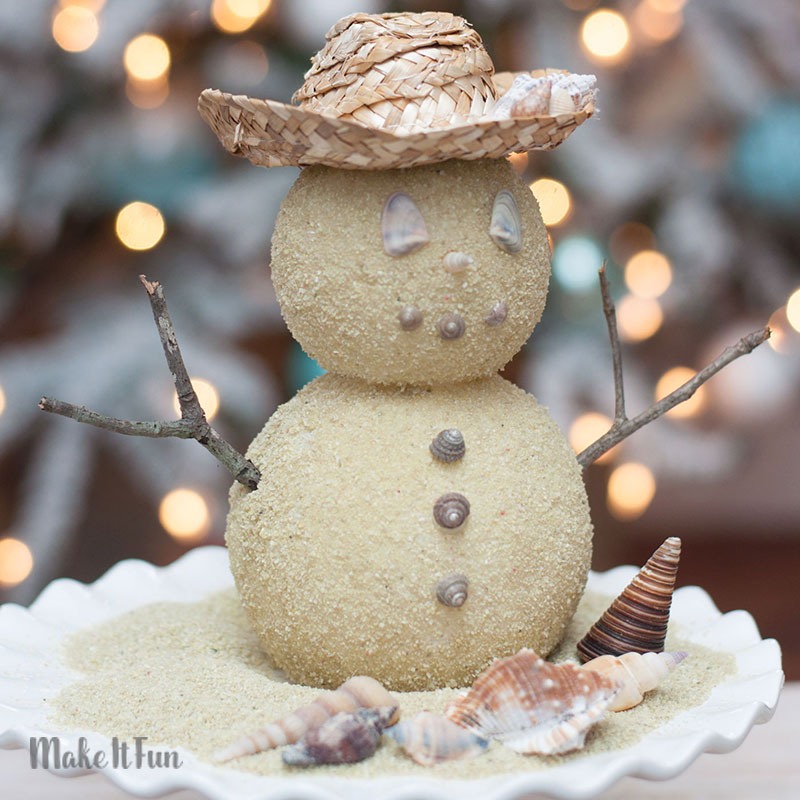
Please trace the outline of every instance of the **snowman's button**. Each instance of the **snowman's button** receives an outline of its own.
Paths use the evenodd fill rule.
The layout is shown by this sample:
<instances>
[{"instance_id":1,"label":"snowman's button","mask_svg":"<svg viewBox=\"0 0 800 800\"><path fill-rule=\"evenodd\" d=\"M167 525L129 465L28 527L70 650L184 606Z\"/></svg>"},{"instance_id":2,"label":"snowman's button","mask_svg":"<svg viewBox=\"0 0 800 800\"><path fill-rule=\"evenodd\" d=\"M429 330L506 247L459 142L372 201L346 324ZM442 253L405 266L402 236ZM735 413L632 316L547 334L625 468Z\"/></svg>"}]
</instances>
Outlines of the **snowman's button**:
<instances>
[{"instance_id":1,"label":"snowman's button","mask_svg":"<svg viewBox=\"0 0 800 800\"><path fill-rule=\"evenodd\" d=\"M415 307L411 306L407 306L402 309L398 315L398 318L400 326L403 330L408 331L414 330L419 327L422 321L422 313Z\"/></svg>"},{"instance_id":2,"label":"snowman's button","mask_svg":"<svg viewBox=\"0 0 800 800\"><path fill-rule=\"evenodd\" d=\"M462 317L454 313L443 315L438 322L438 328L441 338L447 340L452 340L460 338L465 333L466 325Z\"/></svg>"},{"instance_id":3,"label":"snowman's button","mask_svg":"<svg viewBox=\"0 0 800 800\"><path fill-rule=\"evenodd\" d=\"M498 326L505 321L507 314L507 304L503 301L501 301L496 303L484 318L484 322L488 325L492 327Z\"/></svg>"},{"instance_id":4,"label":"snowman's button","mask_svg":"<svg viewBox=\"0 0 800 800\"><path fill-rule=\"evenodd\" d=\"M467 598L468 579L462 574L453 574L443 577L437 584L435 590L437 600L442 604L449 607L459 607L463 605Z\"/></svg>"},{"instance_id":5,"label":"snowman's button","mask_svg":"<svg viewBox=\"0 0 800 800\"><path fill-rule=\"evenodd\" d=\"M454 529L462 525L470 513L470 506L469 502L465 496L459 493L451 492L443 495L438 498L434 505L433 514L435 521L442 527L449 529Z\"/></svg>"},{"instance_id":6,"label":"snowman's button","mask_svg":"<svg viewBox=\"0 0 800 800\"><path fill-rule=\"evenodd\" d=\"M453 462L461 459L465 453L465 442L463 434L456 428L442 430L430 444L430 451L435 458L444 462Z\"/></svg>"}]
</instances>

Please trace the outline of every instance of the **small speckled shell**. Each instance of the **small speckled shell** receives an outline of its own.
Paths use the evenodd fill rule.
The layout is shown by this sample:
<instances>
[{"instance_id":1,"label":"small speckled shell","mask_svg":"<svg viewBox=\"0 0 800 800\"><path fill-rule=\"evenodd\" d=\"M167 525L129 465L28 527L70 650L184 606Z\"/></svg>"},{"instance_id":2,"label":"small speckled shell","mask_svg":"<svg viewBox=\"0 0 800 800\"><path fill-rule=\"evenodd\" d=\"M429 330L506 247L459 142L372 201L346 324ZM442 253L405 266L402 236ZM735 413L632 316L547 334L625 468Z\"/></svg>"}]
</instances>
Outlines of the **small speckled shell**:
<instances>
[{"instance_id":1,"label":"small speckled shell","mask_svg":"<svg viewBox=\"0 0 800 800\"><path fill-rule=\"evenodd\" d=\"M501 249L509 253L518 253L522 247L521 220L516 201L511 193L504 189L498 192L494 201L489 232L492 239Z\"/></svg>"},{"instance_id":2,"label":"small speckled shell","mask_svg":"<svg viewBox=\"0 0 800 800\"><path fill-rule=\"evenodd\" d=\"M435 458L444 462L453 462L459 460L464 456L466 448L463 434L456 428L442 430L430 444L430 451Z\"/></svg>"},{"instance_id":3,"label":"small speckled shell","mask_svg":"<svg viewBox=\"0 0 800 800\"><path fill-rule=\"evenodd\" d=\"M455 274L465 271L475 260L461 251L449 251L443 258L443 266L445 270L450 273Z\"/></svg>"},{"instance_id":4,"label":"small speckled shell","mask_svg":"<svg viewBox=\"0 0 800 800\"><path fill-rule=\"evenodd\" d=\"M528 92L517 100L512 106L510 112L510 117L529 117L549 114L551 91L551 85L549 81L545 80L541 80L538 84L533 86Z\"/></svg>"},{"instance_id":5,"label":"small speckled shell","mask_svg":"<svg viewBox=\"0 0 800 800\"><path fill-rule=\"evenodd\" d=\"M466 329L466 325L462 317L454 312L441 317L438 323L438 328L441 338L447 340L452 340L460 338L464 333Z\"/></svg>"},{"instance_id":6,"label":"small speckled shell","mask_svg":"<svg viewBox=\"0 0 800 800\"><path fill-rule=\"evenodd\" d=\"M643 654L637 653L627 653L621 656L604 655L587 662L582 668L604 674L621 684L622 688L608 707L610 711L622 711L635 706L641 702L645 693L653 689L686 658L687 652L659 653L648 652Z\"/></svg>"},{"instance_id":7,"label":"small speckled shell","mask_svg":"<svg viewBox=\"0 0 800 800\"><path fill-rule=\"evenodd\" d=\"M434 504L433 515L436 523L442 527L449 529L454 529L460 527L465 521L469 515L470 511L470 504L466 497L462 494L454 492L450 492L439 497Z\"/></svg>"},{"instance_id":8,"label":"small speckled shell","mask_svg":"<svg viewBox=\"0 0 800 800\"><path fill-rule=\"evenodd\" d=\"M482 753L488 748L489 742L440 715L426 711L418 714L410 720L404 720L386 731L414 761L424 766L431 766L446 761L473 757Z\"/></svg>"},{"instance_id":9,"label":"small speckled shell","mask_svg":"<svg viewBox=\"0 0 800 800\"><path fill-rule=\"evenodd\" d=\"M577 645L578 652L582 663L604 654L619 655L629 652L663 652L672 598L680 558L681 542L678 537L669 537L654 553L640 571Z\"/></svg>"},{"instance_id":10,"label":"small speckled shell","mask_svg":"<svg viewBox=\"0 0 800 800\"><path fill-rule=\"evenodd\" d=\"M452 699L445 709L445 716L479 736L496 739L518 753L560 754L579 748L583 745L587 730L599 720L619 688L618 684L607 676L567 663L557 665L546 662L531 650L524 649L513 656L495 661L476 679L471 688Z\"/></svg>"},{"instance_id":11,"label":"small speckled shell","mask_svg":"<svg viewBox=\"0 0 800 800\"><path fill-rule=\"evenodd\" d=\"M400 326L403 330L408 331L414 330L419 327L422 321L422 314L418 309L412 306L407 306L402 309L398 315Z\"/></svg>"},{"instance_id":12,"label":"small speckled shell","mask_svg":"<svg viewBox=\"0 0 800 800\"><path fill-rule=\"evenodd\" d=\"M484 318L484 322L491 327L495 327L503 323L507 316L507 305L504 301L500 301L494 305L490 311Z\"/></svg>"},{"instance_id":13,"label":"small speckled shell","mask_svg":"<svg viewBox=\"0 0 800 800\"><path fill-rule=\"evenodd\" d=\"M297 710L278 721L267 725L236 741L230 746L215 753L212 760L221 763L298 741L307 732L319 726L332 716L340 712L351 712L359 708L397 707L396 700L379 682L368 676L356 676L344 682L337 690L323 694L312 703Z\"/></svg>"},{"instance_id":14,"label":"small speckled shell","mask_svg":"<svg viewBox=\"0 0 800 800\"><path fill-rule=\"evenodd\" d=\"M381 225L384 249L389 256L401 256L417 251L429 241L429 237L425 223L421 213L411 198L406 193L396 192L387 199L382 212Z\"/></svg>"},{"instance_id":15,"label":"small speckled shell","mask_svg":"<svg viewBox=\"0 0 800 800\"><path fill-rule=\"evenodd\" d=\"M282 759L285 764L293 766L305 766L328 764L357 763L373 755L377 748L382 731L397 712L397 706L388 708L362 708L350 713L339 713L329 719L320 726L310 731L296 744L286 748L282 753Z\"/></svg>"},{"instance_id":16,"label":"small speckled shell","mask_svg":"<svg viewBox=\"0 0 800 800\"><path fill-rule=\"evenodd\" d=\"M435 591L437 600L443 605L450 607L461 607L466 601L468 594L468 579L462 574L452 574L441 579L437 584Z\"/></svg>"}]
</instances>

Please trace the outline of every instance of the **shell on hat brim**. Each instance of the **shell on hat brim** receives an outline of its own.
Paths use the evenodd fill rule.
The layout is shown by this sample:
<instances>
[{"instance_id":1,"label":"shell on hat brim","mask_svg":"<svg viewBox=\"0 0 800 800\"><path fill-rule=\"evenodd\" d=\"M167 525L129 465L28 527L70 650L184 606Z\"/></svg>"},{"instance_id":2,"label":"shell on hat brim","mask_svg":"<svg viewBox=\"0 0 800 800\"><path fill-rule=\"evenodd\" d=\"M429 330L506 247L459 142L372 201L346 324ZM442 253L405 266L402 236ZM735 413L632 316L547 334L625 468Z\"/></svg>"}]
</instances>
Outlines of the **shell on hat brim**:
<instances>
[{"instance_id":1,"label":"shell on hat brim","mask_svg":"<svg viewBox=\"0 0 800 800\"><path fill-rule=\"evenodd\" d=\"M271 100L264 100L207 89L199 96L198 107L201 116L210 126L228 152L246 158L257 166L303 166L316 164L347 169L389 169L415 166L455 159L501 158L515 152L554 148L566 139L574 130L594 113L594 103L572 114L546 115L498 120L487 119L407 134L397 134L388 129L370 128L351 120L322 115L299 107ZM493 81L498 96L505 92L519 73L494 74ZM524 73L536 76L566 71L548 69Z\"/></svg>"}]
</instances>

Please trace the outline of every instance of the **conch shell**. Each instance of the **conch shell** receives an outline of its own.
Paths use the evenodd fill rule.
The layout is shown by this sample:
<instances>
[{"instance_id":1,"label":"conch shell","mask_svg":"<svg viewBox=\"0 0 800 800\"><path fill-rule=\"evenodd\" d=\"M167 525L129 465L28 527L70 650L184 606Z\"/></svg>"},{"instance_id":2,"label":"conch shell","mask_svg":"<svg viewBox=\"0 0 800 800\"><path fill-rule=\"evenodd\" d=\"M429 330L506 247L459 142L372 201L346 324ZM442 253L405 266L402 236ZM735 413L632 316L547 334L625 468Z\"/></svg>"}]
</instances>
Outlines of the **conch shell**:
<instances>
[{"instance_id":1,"label":"conch shell","mask_svg":"<svg viewBox=\"0 0 800 800\"><path fill-rule=\"evenodd\" d=\"M489 747L489 742L443 716L427 711L418 714L411 719L402 721L387 730L387 735L394 739L414 761L424 766L431 766L445 761L469 758L483 753Z\"/></svg>"},{"instance_id":2,"label":"conch shell","mask_svg":"<svg viewBox=\"0 0 800 800\"><path fill-rule=\"evenodd\" d=\"M513 656L495 661L475 681L472 687L450 701L444 712L446 717L481 737L496 739L518 753L560 754L579 748L583 745L587 730L600 719L619 688L617 682L602 674L568 663L558 665L547 663L531 650L524 649Z\"/></svg>"},{"instance_id":3,"label":"conch shell","mask_svg":"<svg viewBox=\"0 0 800 800\"><path fill-rule=\"evenodd\" d=\"M307 766L325 764L355 763L366 759L374 754L378 746L382 731L397 714L397 706L384 708L362 708L350 713L339 713L325 721L322 725L309 731L299 742L286 748L282 753L282 762L292 766Z\"/></svg>"},{"instance_id":4,"label":"conch shell","mask_svg":"<svg viewBox=\"0 0 800 800\"><path fill-rule=\"evenodd\" d=\"M341 712L352 712L359 708L373 708L398 707L397 700L376 680L367 676L356 676L345 681L337 690L323 694L312 703L295 711L282 719L253 732L214 754L213 761L221 763L296 742L309 731L322 725L325 721Z\"/></svg>"},{"instance_id":5,"label":"conch shell","mask_svg":"<svg viewBox=\"0 0 800 800\"><path fill-rule=\"evenodd\" d=\"M673 592L680 557L681 541L676 537L669 537L654 553L640 571L577 645L580 660L585 663L591 659L605 654L620 655L629 652L663 652Z\"/></svg>"},{"instance_id":6,"label":"conch shell","mask_svg":"<svg viewBox=\"0 0 800 800\"><path fill-rule=\"evenodd\" d=\"M621 711L634 707L642 701L644 693L654 689L667 674L677 667L687 656L687 652L659 653L648 652L643 654L630 652L620 656L604 655L586 662L582 668L606 675L621 685L620 691L613 699L608 707L609 711Z\"/></svg>"}]
</instances>

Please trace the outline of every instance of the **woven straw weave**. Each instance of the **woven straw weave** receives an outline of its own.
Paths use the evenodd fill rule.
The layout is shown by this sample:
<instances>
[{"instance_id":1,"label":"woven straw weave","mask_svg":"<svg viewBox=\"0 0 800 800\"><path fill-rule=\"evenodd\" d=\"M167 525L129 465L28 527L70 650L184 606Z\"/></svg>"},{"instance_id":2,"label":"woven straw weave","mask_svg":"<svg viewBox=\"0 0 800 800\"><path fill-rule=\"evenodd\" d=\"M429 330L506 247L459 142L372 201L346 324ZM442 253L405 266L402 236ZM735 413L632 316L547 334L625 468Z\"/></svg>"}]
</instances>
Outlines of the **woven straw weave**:
<instances>
[{"instance_id":1,"label":"woven straw weave","mask_svg":"<svg viewBox=\"0 0 800 800\"><path fill-rule=\"evenodd\" d=\"M228 150L262 166L322 164L353 169L381 169L412 166L455 158L471 159L501 157L515 151L554 148L594 111L592 103L578 113L494 120L488 116L497 99L510 86L515 74L493 75L493 65L476 32L461 18L448 13L430 12L375 15L356 14L339 21L327 34L328 44L314 57L304 85L293 97L300 107L208 90L201 94L198 110ZM548 70L524 74L541 75Z\"/></svg>"}]
</instances>

